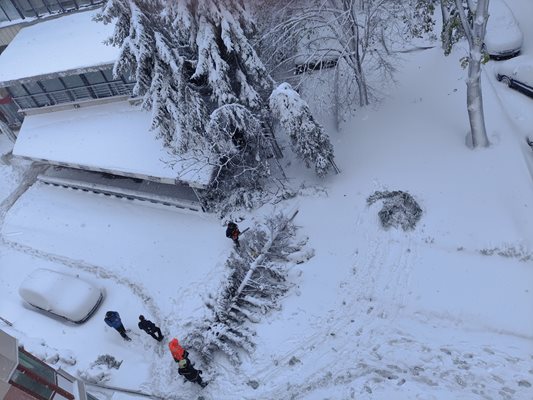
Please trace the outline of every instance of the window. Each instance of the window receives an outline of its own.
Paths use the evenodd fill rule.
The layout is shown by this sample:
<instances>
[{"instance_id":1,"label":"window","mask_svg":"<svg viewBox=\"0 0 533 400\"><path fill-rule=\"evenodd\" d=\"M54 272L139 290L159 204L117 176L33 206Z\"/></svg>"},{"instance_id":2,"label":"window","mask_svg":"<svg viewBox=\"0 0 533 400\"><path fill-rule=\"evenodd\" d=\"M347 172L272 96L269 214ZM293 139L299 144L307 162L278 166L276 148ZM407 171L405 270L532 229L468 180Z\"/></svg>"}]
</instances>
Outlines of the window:
<instances>
[{"instance_id":1,"label":"window","mask_svg":"<svg viewBox=\"0 0 533 400\"><path fill-rule=\"evenodd\" d=\"M13 98L14 97L24 96L28 94L21 85L17 85L9 87L9 92Z\"/></svg>"},{"instance_id":2,"label":"window","mask_svg":"<svg viewBox=\"0 0 533 400\"><path fill-rule=\"evenodd\" d=\"M83 75L91 85L96 84L102 83L106 82L106 81L102 72L98 71L99 72L90 72L83 74Z\"/></svg>"},{"instance_id":3,"label":"window","mask_svg":"<svg viewBox=\"0 0 533 400\"><path fill-rule=\"evenodd\" d=\"M44 88L46 92L50 92L54 91L63 90L64 86L62 82L58 79L48 79L50 80L41 81L41 83Z\"/></svg>"},{"instance_id":4,"label":"window","mask_svg":"<svg viewBox=\"0 0 533 400\"><path fill-rule=\"evenodd\" d=\"M55 384L56 380L56 374L55 370L38 360L31 356L23 350L19 350L19 364L25 368L33 372L48 382Z\"/></svg>"},{"instance_id":5,"label":"window","mask_svg":"<svg viewBox=\"0 0 533 400\"><path fill-rule=\"evenodd\" d=\"M74 400L72 393L57 385L56 379L58 376L55 370L20 348L19 351L19 363L10 380L11 384L30 393L35 397L44 400L52 399L57 400ZM62 377L62 383L66 386L67 380ZM67 388L72 390L72 385Z\"/></svg>"},{"instance_id":6,"label":"window","mask_svg":"<svg viewBox=\"0 0 533 400\"><path fill-rule=\"evenodd\" d=\"M36 394L46 399L50 399L54 391L42 384L23 372L17 369L12 376L11 383L18 387L22 388L31 393Z\"/></svg>"},{"instance_id":7,"label":"window","mask_svg":"<svg viewBox=\"0 0 533 400\"><path fill-rule=\"evenodd\" d=\"M107 81L111 81L116 80L113 77L112 70L103 70L105 71L101 71L104 73L105 77L107 80Z\"/></svg>"},{"instance_id":8,"label":"window","mask_svg":"<svg viewBox=\"0 0 533 400\"><path fill-rule=\"evenodd\" d=\"M20 349L19 352L19 365L12 376L11 381L14 384L30 392L38 395L46 399L50 399L54 391L44 382L47 382L52 385L55 384L55 371L45 364L35 359L27 353Z\"/></svg>"},{"instance_id":9,"label":"window","mask_svg":"<svg viewBox=\"0 0 533 400\"><path fill-rule=\"evenodd\" d=\"M74 88L81 87L85 86L85 85L82 79L77 75L69 75L71 76L66 76L61 78L67 88Z\"/></svg>"},{"instance_id":10,"label":"window","mask_svg":"<svg viewBox=\"0 0 533 400\"><path fill-rule=\"evenodd\" d=\"M58 13L63 11L63 9L60 5L57 0L42 0L46 5L48 9L51 13Z\"/></svg>"},{"instance_id":11,"label":"window","mask_svg":"<svg viewBox=\"0 0 533 400\"><path fill-rule=\"evenodd\" d=\"M63 9L68 10L77 9L78 7L75 1L71 0L58 0L58 2L62 7Z\"/></svg>"},{"instance_id":12,"label":"window","mask_svg":"<svg viewBox=\"0 0 533 400\"><path fill-rule=\"evenodd\" d=\"M0 21L9 21L21 19L22 17L19 13L11 0L0 0Z\"/></svg>"},{"instance_id":13,"label":"window","mask_svg":"<svg viewBox=\"0 0 533 400\"><path fill-rule=\"evenodd\" d=\"M28 0L16 0L15 2L18 6L19 10L23 13L23 17L34 17L39 16L39 15L33 7L32 3Z\"/></svg>"}]
</instances>

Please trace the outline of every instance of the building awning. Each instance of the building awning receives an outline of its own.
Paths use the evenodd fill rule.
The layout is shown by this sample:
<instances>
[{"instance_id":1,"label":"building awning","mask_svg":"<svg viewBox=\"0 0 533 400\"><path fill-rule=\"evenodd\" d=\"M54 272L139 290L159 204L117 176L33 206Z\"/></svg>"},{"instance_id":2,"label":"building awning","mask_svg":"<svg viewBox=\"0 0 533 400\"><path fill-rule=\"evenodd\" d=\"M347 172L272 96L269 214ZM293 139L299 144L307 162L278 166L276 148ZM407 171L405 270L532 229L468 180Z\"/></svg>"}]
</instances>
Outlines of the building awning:
<instances>
[{"instance_id":1,"label":"building awning","mask_svg":"<svg viewBox=\"0 0 533 400\"><path fill-rule=\"evenodd\" d=\"M163 145L162 140L156 138L156 132L150 131L151 115L126 101L122 101L67 110L50 112L26 116L19 133L13 151L14 155L48 163L93 171L97 171L173 184L182 183L195 188L204 188L209 185L214 169L191 155L176 156L170 153Z\"/></svg>"},{"instance_id":2,"label":"building awning","mask_svg":"<svg viewBox=\"0 0 533 400\"><path fill-rule=\"evenodd\" d=\"M22 28L0 56L0 87L10 86L15 81L23 82L29 80L68 74L113 65L119 54L119 49L102 43L113 34L114 24L106 24L92 20L98 11L89 11L79 12L53 19L47 20Z\"/></svg>"}]
</instances>

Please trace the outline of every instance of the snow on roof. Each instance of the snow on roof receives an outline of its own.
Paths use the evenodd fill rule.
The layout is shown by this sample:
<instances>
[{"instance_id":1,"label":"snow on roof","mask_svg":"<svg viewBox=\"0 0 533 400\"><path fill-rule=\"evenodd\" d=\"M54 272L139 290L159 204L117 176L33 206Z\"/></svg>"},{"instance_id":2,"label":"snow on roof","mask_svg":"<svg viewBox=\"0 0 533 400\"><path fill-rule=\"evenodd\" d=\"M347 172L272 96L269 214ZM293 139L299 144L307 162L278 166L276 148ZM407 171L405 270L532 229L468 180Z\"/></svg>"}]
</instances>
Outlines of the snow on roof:
<instances>
[{"instance_id":1,"label":"snow on roof","mask_svg":"<svg viewBox=\"0 0 533 400\"><path fill-rule=\"evenodd\" d=\"M26 116L21 128L12 154L33 159L45 160L53 164L66 164L90 170L104 170L120 175L133 175L149 179L158 178L167 183L182 182L194 187L203 188L210 183L212 168L189 157L178 158L167 151L161 140L156 138L155 132L150 131L151 118L149 113L131 105L126 101Z\"/></svg>"},{"instance_id":2,"label":"snow on roof","mask_svg":"<svg viewBox=\"0 0 533 400\"><path fill-rule=\"evenodd\" d=\"M110 37L113 31L113 24L106 25L100 22L94 22L93 18L97 11L80 12L41 22L22 28L0 56L0 85L7 86L11 81L80 69L113 64L118 57L119 49L112 46L105 45L103 41Z\"/></svg>"}]
</instances>

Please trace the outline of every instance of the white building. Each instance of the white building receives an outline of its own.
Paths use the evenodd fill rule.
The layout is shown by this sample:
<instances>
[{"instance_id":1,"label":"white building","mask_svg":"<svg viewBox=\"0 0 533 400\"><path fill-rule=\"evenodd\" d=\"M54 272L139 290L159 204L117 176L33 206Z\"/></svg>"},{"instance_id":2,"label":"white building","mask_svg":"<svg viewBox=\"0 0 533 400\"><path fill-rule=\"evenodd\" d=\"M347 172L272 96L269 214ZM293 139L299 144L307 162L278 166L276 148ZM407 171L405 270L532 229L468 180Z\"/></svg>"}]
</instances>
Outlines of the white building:
<instances>
[{"instance_id":1,"label":"white building","mask_svg":"<svg viewBox=\"0 0 533 400\"><path fill-rule=\"evenodd\" d=\"M170 153L150 129L150 113L140 109L137 99L132 98L132 89L135 83L129 76L112 77L112 67L118 56L118 49L102 43L112 35L113 26L93 21L95 9L64 14L58 18L48 18L22 28L0 56L0 88L4 93L4 101L0 108L5 120L16 136L13 155L62 168L51 169L42 180L50 183L110 193L119 192L127 197L141 198L146 197L165 203L197 210L201 208L196 194L210 185L213 170L190 155L179 156Z\"/></svg>"}]
</instances>

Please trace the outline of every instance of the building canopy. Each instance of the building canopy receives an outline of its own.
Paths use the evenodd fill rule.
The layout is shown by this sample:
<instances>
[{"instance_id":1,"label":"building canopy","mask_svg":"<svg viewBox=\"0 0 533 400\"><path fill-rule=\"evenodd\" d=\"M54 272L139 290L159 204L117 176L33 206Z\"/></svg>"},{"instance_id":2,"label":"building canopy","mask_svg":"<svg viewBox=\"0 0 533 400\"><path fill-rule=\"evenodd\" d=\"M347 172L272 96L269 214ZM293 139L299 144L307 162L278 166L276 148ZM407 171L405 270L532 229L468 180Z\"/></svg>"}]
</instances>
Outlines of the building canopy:
<instances>
[{"instance_id":1,"label":"building canopy","mask_svg":"<svg viewBox=\"0 0 533 400\"><path fill-rule=\"evenodd\" d=\"M0 56L0 87L10 86L15 81L35 79L47 76L55 76L112 65L118 57L119 49L103 43L112 35L114 27L112 23L107 25L92 20L98 11L91 10L47 20L22 28Z\"/></svg>"},{"instance_id":2,"label":"building canopy","mask_svg":"<svg viewBox=\"0 0 533 400\"><path fill-rule=\"evenodd\" d=\"M47 162L58 165L66 165L81 169L110 172L117 175L132 176L167 183L183 183L195 188L205 188L211 181L213 169L191 155L174 156L164 147L161 139L156 138L156 132L150 131L151 115L137 106L133 106L127 101L116 102L61 111L49 112L26 116L23 123L13 150L14 155Z\"/></svg>"}]
</instances>

